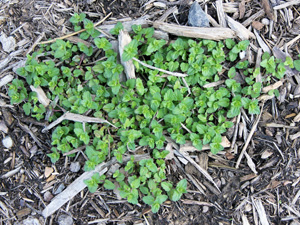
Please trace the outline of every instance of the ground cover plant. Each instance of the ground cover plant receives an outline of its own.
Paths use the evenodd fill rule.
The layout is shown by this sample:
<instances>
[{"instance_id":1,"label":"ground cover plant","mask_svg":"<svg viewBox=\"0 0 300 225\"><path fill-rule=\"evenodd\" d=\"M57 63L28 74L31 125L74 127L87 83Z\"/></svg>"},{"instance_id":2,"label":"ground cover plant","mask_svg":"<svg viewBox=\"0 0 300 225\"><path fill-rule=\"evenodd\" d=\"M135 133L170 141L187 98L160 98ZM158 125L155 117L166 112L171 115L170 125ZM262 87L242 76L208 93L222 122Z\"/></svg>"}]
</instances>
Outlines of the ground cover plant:
<instances>
[{"instance_id":1,"label":"ground cover plant","mask_svg":"<svg viewBox=\"0 0 300 225\"><path fill-rule=\"evenodd\" d=\"M252 115L260 113L257 97L261 95L262 88L283 77L287 66L294 67L293 61L289 57L283 62L266 53L262 57L261 67L253 68L246 59L240 60L239 54L247 50L249 44L247 40L237 42L231 39L220 41L180 38L170 42L153 38L154 28L143 28L137 25L133 26L132 40L126 47L121 57L126 61L136 58L151 66L173 72L178 72L188 75L184 77L167 75L157 70L147 68L135 60L137 79L131 79L120 83L120 75L123 71L123 66L117 62L117 55L107 38L102 37L91 21L85 18L84 14L75 14L70 20L76 31L83 28L87 30L79 35L82 40L91 40L92 46L87 46L81 42L74 44L65 40L58 40L53 44L41 46L39 50L28 57L25 67L19 68L17 72L20 78L13 81L9 86L9 94L12 104L21 104L26 114L41 120L47 118L51 123L67 111L105 119L115 126L105 124L93 124L65 121L54 129L52 136L53 147L48 155L53 163L57 162L62 154L84 145L87 159L84 168L85 172L92 170L98 165L114 156L122 166L110 177L100 176L96 173L85 182L91 192L95 192L101 183L107 189L115 189L117 184L121 196L134 205L141 201L151 206L153 212L157 212L161 204L168 199L178 201L187 188L187 181L184 179L175 184L167 180L165 172L166 167L165 158L169 152L164 149L167 135L180 145L189 141L201 152L203 145L210 145L211 152L215 154L222 150L222 136L233 124L231 120L240 113L242 108ZM39 101L36 92L29 91L28 85L42 88L46 93L48 98L58 104L46 107ZM134 155L140 149L150 154L152 158L134 162ZM119 22L110 34L117 35L123 26ZM132 155L130 161L122 165L124 155ZM235 78L239 75L246 81L242 84ZM262 76L262 82L256 82L257 76ZM268 94L279 94L276 90ZM209 87L205 86L212 83L217 84Z\"/></svg>"}]
</instances>

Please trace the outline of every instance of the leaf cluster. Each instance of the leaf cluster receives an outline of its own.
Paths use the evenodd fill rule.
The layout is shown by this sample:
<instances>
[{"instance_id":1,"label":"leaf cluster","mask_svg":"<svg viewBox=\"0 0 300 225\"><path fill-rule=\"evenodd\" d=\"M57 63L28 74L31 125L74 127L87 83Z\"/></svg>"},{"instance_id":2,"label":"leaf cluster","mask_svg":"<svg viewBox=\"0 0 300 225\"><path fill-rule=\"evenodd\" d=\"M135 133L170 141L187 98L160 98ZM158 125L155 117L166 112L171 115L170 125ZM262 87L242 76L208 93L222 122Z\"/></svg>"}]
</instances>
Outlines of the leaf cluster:
<instances>
[{"instance_id":1,"label":"leaf cluster","mask_svg":"<svg viewBox=\"0 0 300 225\"><path fill-rule=\"evenodd\" d=\"M53 163L58 161L61 153L66 153L75 148L85 146L84 152L87 157L84 168L85 171L90 171L113 155L121 166L113 175L114 182L96 173L85 182L91 192L95 192L101 183L108 189L115 189L117 182L121 196L133 204L137 204L140 198L151 207L153 212L157 212L162 204L168 199L177 202L186 191L187 180L180 180L176 186L165 177L166 164L164 159L168 153L164 148L166 144L166 136L170 136L177 144L185 144L188 140L200 151L204 145L210 145L211 152L215 154L222 150L222 136L233 124L230 120L239 114L243 107L250 114L260 114L258 98L264 85L270 82L270 74L275 79L282 78L287 66L298 66L288 57L284 63L265 53L260 68L251 68L247 60L238 61L239 54L248 49L249 41L236 42L230 38L224 41L198 40L179 38L171 43L153 38L154 28L143 28L139 25L133 25L132 41L125 47L122 59L127 61L135 57L150 65L167 71L186 73L187 77L166 76L162 72L145 67L133 60L139 78L120 81L124 66L118 63L117 54L107 38L99 37L99 32L91 21L86 18L85 14L74 14L70 20L76 30L87 29L79 35L84 40L91 38L92 44L88 46L82 42L76 44L63 40L57 40L54 44L41 46L40 50L27 58L26 66L16 71L23 78L14 80L9 86L9 94L12 104L21 104L26 114L41 120L45 118L47 112L52 112L48 121L53 121L67 111L103 118L114 124L115 128L105 124L86 124L65 121L54 129L52 136L52 150L48 155ZM43 88L49 99L57 103L46 107L40 104L36 93L28 90L24 84L23 77L27 84ZM134 157L123 166L123 157L137 150L141 145L149 152L152 158L135 162ZM208 83L220 81L226 62L230 69L222 75L226 77L224 84L212 87L205 87ZM119 22L110 34L117 35L123 27ZM256 77L260 74L265 74L263 82L256 82ZM243 76L245 83L240 83L236 76ZM98 60L100 51L104 60Z\"/></svg>"}]
</instances>

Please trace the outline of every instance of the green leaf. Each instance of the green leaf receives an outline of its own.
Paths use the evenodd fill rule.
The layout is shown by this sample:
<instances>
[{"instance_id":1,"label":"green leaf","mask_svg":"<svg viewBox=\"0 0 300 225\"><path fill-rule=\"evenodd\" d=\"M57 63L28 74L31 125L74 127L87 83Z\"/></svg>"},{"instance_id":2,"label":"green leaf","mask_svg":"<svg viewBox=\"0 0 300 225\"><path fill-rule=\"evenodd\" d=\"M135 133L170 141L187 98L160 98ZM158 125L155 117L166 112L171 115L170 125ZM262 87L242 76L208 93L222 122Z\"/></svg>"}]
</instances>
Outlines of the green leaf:
<instances>
[{"instance_id":1,"label":"green leaf","mask_svg":"<svg viewBox=\"0 0 300 225\"><path fill-rule=\"evenodd\" d=\"M105 180L104 185L105 188L109 190L111 190L115 189L115 187L114 183L113 183L109 180Z\"/></svg>"},{"instance_id":2,"label":"green leaf","mask_svg":"<svg viewBox=\"0 0 300 225\"><path fill-rule=\"evenodd\" d=\"M211 143L210 145L211 151L213 154L217 154L218 152L223 150L225 148L219 143Z\"/></svg>"},{"instance_id":3,"label":"green leaf","mask_svg":"<svg viewBox=\"0 0 300 225\"><path fill-rule=\"evenodd\" d=\"M144 196L143 199L144 203L149 204L147 205L152 205L154 203L155 199L153 196L149 195L148 196Z\"/></svg>"},{"instance_id":4,"label":"green leaf","mask_svg":"<svg viewBox=\"0 0 300 225\"><path fill-rule=\"evenodd\" d=\"M94 31L94 26L93 22L87 19L85 19L84 22L84 28L86 29L87 33L92 34Z\"/></svg>"},{"instance_id":5,"label":"green leaf","mask_svg":"<svg viewBox=\"0 0 300 225\"><path fill-rule=\"evenodd\" d=\"M232 49L236 44L234 40L232 39L226 39L225 42L225 44L228 49Z\"/></svg>"},{"instance_id":6,"label":"green leaf","mask_svg":"<svg viewBox=\"0 0 300 225\"><path fill-rule=\"evenodd\" d=\"M176 187L176 190L180 193L187 193L186 188L187 190L187 181L188 180L184 179L180 181L179 181Z\"/></svg>"},{"instance_id":7,"label":"green leaf","mask_svg":"<svg viewBox=\"0 0 300 225\"><path fill-rule=\"evenodd\" d=\"M252 101L248 98L243 97L242 100L242 104L245 109L248 109L249 107L249 103Z\"/></svg>"},{"instance_id":8,"label":"green leaf","mask_svg":"<svg viewBox=\"0 0 300 225\"><path fill-rule=\"evenodd\" d=\"M153 213L157 213L159 211L160 205L160 204L156 202L157 203L152 204L151 209Z\"/></svg>"},{"instance_id":9,"label":"green leaf","mask_svg":"<svg viewBox=\"0 0 300 225\"><path fill-rule=\"evenodd\" d=\"M248 108L248 112L251 114L258 114L260 113L260 109L258 105L258 100L252 100L249 104Z\"/></svg>"},{"instance_id":10,"label":"green leaf","mask_svg":"<svg viewBox=\"0 0 300 225\"><path fill-rule=\"evenodd\" d=\"M156 197L155 201L159 203L160 204L164 203L168 198L168 196L166 195L160 195Z\"/></svg>"},{"instance_id":11,"label":"green leaf","mask_svg":"<svg viewBox=\"0 0 300 225\"><path fill-rule=\"evenodd\" d=\"M121 22L117 22L117 23L114 27L114 28L110 30L110 33L113 35L119 35L120 30L124 29L123 28L123 24Z\"/></svg>"},{"instance_id":12,"label":"green leaf","mask_svg":"<svg viewBox=\"0 0 300 225\"><path fill-rule=\"evenodd\" d=\"M98 184L96 183L91 179L89 180L84 180L84 182L87 186L90 192L92 193L96 192L96 191L98 188Z\"/></svg>"},{"instance_id":13,"label":"green leaf","mask_svg":"<svg viewBox=\"0 0 300 225\"><path fill-rule=\"evenodd\" d=\"M136 40L132 40L129 44L125 46L124 51L122 57L123 61L127 61L132 59L133 57L137 55L138 48L137 50L138 45L138 41Z\"/></svg>"},{"instance_id":14,"label":"green leaf","mask_svg":"<svg viewBox=\"0 0 300 225\"><path fill-rule=\"evenodd\" d=\"M231 67L228 72L228 76L231 80L232 79L234 78L236 74L236 70L235 67Z\"/></svg>"},{"instance_id":15,"label":"green leaf","mask_svg":"<svg viewBox=\"0 0 300 225\"><path fill-rule=\"evenodd\" d=\"M170 200L172 201L176 201L180 200L180 199L182 195L182 193L178 192L177 189L172 189L169 193Z\"/></svg>"},{"instance_id":16,"label":"green leaf","mask_svg":"<svg viewBox=\"0 0 300 225\"><path fill-rule=\"evenodd\" d=\"M161 186L166 192L169 192L171 190L172 186L173 185L169 182L163 182L162 181Z\"/></svg>"},{"instance_id":17,"label":"green leaf","mask_svg":"<svg viewBox=\"0 0 300 225\"><path fill-rule=\"evenodd\" d=\"M138 179L133 180L130 184L131 187L135 189L139 188L140 184L140 178L136 178Z\"/></svg>"},{"instance_id":18,"label":"green leaf","mask_svg":"<svg viewBox=\"0 0 300 225\"><path fill-rule=\"evenodd\" d=\"M27 104L26 102L23 106L23 109L26 115L29 115L31 111L32 106L31 105L28 101Z\"/></svg>"},{"instance_id":19,"label":"green leaf","mask_svg":"<svg viewBox=\"0 0 300 225\"><path fill-rule=\"evenodd\" d=\"M46 155L49 157L50 157L51 162L54 164L59 160L60 156L61 155L57 152L56 148L51 148L52 153Z\"/></svg>"},{"instance_id":20,"label":"green leaf","mask_svg":"<svg viewBox=\"0 0 300 225\"><path fill-rule=\"evenodd\" d=\"M154 39L148 46L145 54L147 55L151 55L154 52L160 49L166 44L166 40L163 39L159 40Z\"/></svg>"},{"instance_id":21,"label":"green leaf","mask_svg":"<svg viewBox=\"0 0 300 225\"><path fill-rule=\"evenodd\" d=\"M248 46L250 43L250 41L248 40L242 40L244 41L240 41L238 44L238 46L239 50L244 51L246 51Z\"/></svg>"},{"instance_id":22,"label":"green leaf","mask_svg":"<svg viewBox=\"0 0 300 225\"><path fill-rule=\"evenodd\" d=\"M104 51L109 50L112 46L110 42L105 38L95 38L94 41L95 45L100 49L103 49Z\"/></svg>"},{"instance_id":23,"label":"green leaf","mask_svg":"<svg viewBox=\"0 0 300 225\"><path fill-rule=\"evenodd\" d=\"M136 87L138 94L142 96L143 94L144 96L145 90L142 80L139 78L137 78L136 81Z\"/></svg>"},{"instance_id":24,"label":"green leaf","mask_svg":"<svg viewBox=\"0 0 300 225\"><path fill-rule=\"evenodd\" d=\"M297 71L300 71L300 60L295 60L294 62L294 66Z\"/></svg>"},{"instance_id":25,"label":"green leaf","mask_svg":"<svg viewBox=\"0 0 300 225\"><path fill-rule=\"evenodd\" d=\"M227 116L228 118L232 118L236 116L240 113L240 108L235 107L231 107L229 111L227 112Z\"/></svg>"}]
</instances>

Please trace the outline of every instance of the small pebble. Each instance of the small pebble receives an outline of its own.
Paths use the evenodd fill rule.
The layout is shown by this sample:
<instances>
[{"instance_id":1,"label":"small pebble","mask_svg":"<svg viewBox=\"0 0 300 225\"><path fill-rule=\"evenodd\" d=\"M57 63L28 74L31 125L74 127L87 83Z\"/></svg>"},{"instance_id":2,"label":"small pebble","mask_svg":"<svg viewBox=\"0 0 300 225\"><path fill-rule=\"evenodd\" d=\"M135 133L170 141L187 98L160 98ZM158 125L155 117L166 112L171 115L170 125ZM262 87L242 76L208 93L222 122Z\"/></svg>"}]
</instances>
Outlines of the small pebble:
<instances>
[{"instance_id":1,"label":"small pebble","mask_svg":"<svg viewBox=\"0 0 300 225\"><path fill-rule=\"evenodd\" d=\"M5 137L2 141L2 145L3 143L4 147L10 149L13 145L13 141L10 136Z\"/></svg>"},{"instance_id":2,"label":"small pebble","mask_svg":"<svg viewBox=\"0 0 300 225\"><path fill-rule=\"evenodd\" d=\"M72 162L70 165L70 171L76 173L79 171L81 167L80 168L80 163L78 162Z\"/></svg>"},{"instance_id":3,"label":"small pebble","mask_svg":"<svg viewBox=\"0 0 300 225\"><path fill-rule=\"evenodd\" d=\"M21 225L40 225L40 223L38 219L34 218L28 218L26 219L21 222Z\"/></svg>"},{"instance_id":4,"label":"small pebble","mask_svg":"<svg viewBox=\"0 0 300 225\"><path fill-rule=\"evenodd\" d=\"M269 25L270 23L269 19L265 18L264 17L261 21L261 23L265 25Z\"/></svg>"},{"instance_id":5,"label":"small pebble","mask_svg":"<svg viewBox=\"0 0 300 225\"><path fill-rule=\"evenodd\" d=\"M246 52L245 51L241 51L239 54L240 59L244 59L246 56Z\"/></svg>"},{"instance_id":6,"label":"small pebble","mask_svg":"<svg viewBox=\"0 0 300 225\"><path fill-rule=\"evenodd\" d=\"M50 191L46 191L48 192L45 192L43 198L44 196L44 201L49 202L50 202L53 197L53 196Z\"/></svg>"},{"instance_id":7,"label":"small pebble","mask_svg":"<svg viewBox=\"0 0 300 225\"><path fill-rule=\"evenodd\" d=\"M209 209L209 207L207 206L203 206L203 210L202 211L203 213L207 213Z\"/></svg>"},{"instance_id":8,"label":"small pebble","mask_svg":"<svg viewBox=\"0 0 300 225\"><path fill-rule=\"evenodd\" d=\"M53 194L57 195L58 194L62 192L65 187L63 183L61 183Z\"/></svg>"},{"instance_id":9,"label":"small pebble","mask_svg":"<svg viewBox=\"0 0 300 225\"><path fill-rule=\"evenodd\" d=\"M62 216L61 214L58 218L58 221L57 221L59 225L71 225L73 224L73 220L71 216L64 214Z\"/></svg>"}]
</instances>

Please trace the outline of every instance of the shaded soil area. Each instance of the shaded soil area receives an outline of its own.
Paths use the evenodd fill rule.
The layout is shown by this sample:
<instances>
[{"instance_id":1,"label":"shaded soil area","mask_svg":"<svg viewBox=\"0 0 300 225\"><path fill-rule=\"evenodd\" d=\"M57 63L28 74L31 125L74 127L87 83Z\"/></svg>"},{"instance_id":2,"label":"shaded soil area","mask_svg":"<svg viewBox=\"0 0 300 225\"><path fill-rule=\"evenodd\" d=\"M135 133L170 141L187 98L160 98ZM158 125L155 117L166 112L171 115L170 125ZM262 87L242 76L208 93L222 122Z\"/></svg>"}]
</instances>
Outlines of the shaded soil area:
<instances>
[{"instance_id":1,"label":"shaded soil area","mask_svg":"<svg viewBox=\"0 0 300 225\"><path fill-rule=\"evenodd\" d=\"M255 122L256 117L247 116L245 112L239 121L234 121L240 129L234 147L215 155L207 151L192 153L193 159L211 175L218 188L214 187L193 165L184 163L176 157L167 162L167 175L169 179L176 182L185 177L188 181L188 191L179 202L166 201L157 214L153 214L149 206L128 204L126 200L118 200L113 192L100 189L91 195L86 188L50 217L46 219L42 217L41 212L50 201L84 172L83 167L85 159L80 155L74 158L63 157L54 166L47 155L51 148L51 133L41 133L47 122L43 121L38 122L24 114L22 108L17 105L10 105L7 85L0 87L0 127L2 140L10 135L14 146L10 149L6 149L1 142L0 167L0 224L26 224L26 220L40 224L68 224L62 219L67 216L76 224L87 224L92 221L96 224L245 224L257 224L265 214L269 224L299 224L300 211L299 207L300 147L298 139L290 136L299 132L299 120L294 119L299 115L300 73L293 70L279 89L280 97L266 101L256 130L247 148L247 156L242 159L240 166L236 169L236 163L249 134ZM0 22L0 31L16 40L17 46L14 51L7 53L0 46L0 78L10 75L17 77L13 70L25 56L41 35L43 40L52 39L73 31L68 20L75 12L84 13L95 23L112 11L111 17L103 24L112 24L119 20L124 21L150 15L153 22L171 8L177 6L177 13L168 15L166 22L186 25L191 1L151 1L137 0L129 1L117 0L101 1L97 0L77 1L66 0L48 1L1 1ZM300 5L294 5L277 12L271 37L269 37L270 27L262 25L262 20L269 17L263 13L248 24L260 29L260 35L264 38L271 48L275 46L284 48L295 60L300 53L298 40L288 46L283 45L299 35L300 19ZM240 23L244 22L262 9L262 3L258 1L246 1L232 1L231 11L226 12ZM218 20L214 1L209 1L206 6L209 15ZM252 47L256 57L259 43L252 39ZM80 165L79 171L72 173L71 165L75 163ZM227 138L232 141L234 134L234 128L227 133ZM293 16L291 22L285 18L286 13ZM255 25L253 21L260 22Z\"/></svg>"}]
</instances>

